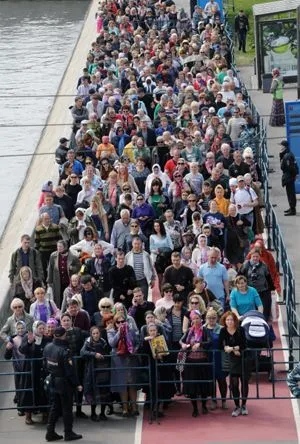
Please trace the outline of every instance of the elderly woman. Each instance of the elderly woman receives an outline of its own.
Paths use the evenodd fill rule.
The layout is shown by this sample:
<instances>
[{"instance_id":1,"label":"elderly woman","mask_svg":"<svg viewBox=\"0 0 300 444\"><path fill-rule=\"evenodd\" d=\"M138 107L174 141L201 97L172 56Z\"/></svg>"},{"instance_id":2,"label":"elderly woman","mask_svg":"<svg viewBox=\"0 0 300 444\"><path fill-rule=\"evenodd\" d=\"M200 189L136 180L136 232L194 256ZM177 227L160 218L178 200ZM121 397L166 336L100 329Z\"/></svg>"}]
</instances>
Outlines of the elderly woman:
<instances>
[{"instance_id":1,"label":"elderly woman","mask_svg":"<svg viewBox=\"0 0 300 444\"><path fill-rule=\"evenodd\" d=\"M263 305L259 295L256 289L248 285L246 276L237 276L235 280L235 288L231 291L230 296L230 306L233 313L240 319L243 315L249 311L253 310L257 310L261 313L263 313Z\"/></svg>"},{"instance_id":2,"label":"elderly woman","mask_svg":"<svg viewBox=\"0 0 300 444\"><path fill-rule=\"evenodd\" d=\"M285 117L283 97L283 90L284 84L281 75L280 71L277 67L272 70L272 81L270 91L272 95L273 99L271 113L269 122L270 126L283 126L285 123Z\"/></svg>"},{"instance_id":3,"label":"elderly woman","mask_svg":"<svg viewBox=\"0 0 300 444\"><path fill-rule=\"evenodd\" d=\"M20 282L17 282L15 288L15 296L21 299L24 303L25 312L29 312L30 304L35 300L34 295L34 290L42 285L41 281L33 279L32 272L31 268L27 266L23 266L20 270L19 277L20 275Z\"/></svg>"},{"instance_id":4,"label":"elderly woman","mask_svg":"<svg viewBox=\"0 0 300 444\"><path fill-rule=\"evenodd\" d=\"M109 385L110 381L110 360L109 356L110 348L107 343L107 342L101 335L100 327L94 326L90 328L90 337L86 339L84 344L80 352L80 356L86 361L83 385L84 394L87 401L91 406L91 421L107 420L105 413L106 404L111 403L111 397ZM96 407L100 404L101 406L101 412L99 416L96 415Z\"/></svg>"},{"instance_id":5,"label":"elderly woman","mask_svg":"<svg viewBox=\"0 0 300 444\"><path fill-rule=\"evenodd\" d=\"M181 339L180 344L183 351L187 353L186 361L183 372L184 392L187 395L191 398L197 398L200 397L202 402L202 413L207 415L208 411L206 404L206 399L209 393L209 384L207 381L210 377L208 358L207 354L204 349L206 345L207 340L205 331L203 330L201 313L197 310L192 310L190 314L191 326ZM195 417L199 416L199 412L196 399L191 400L193 408L192 416Z\"/></svg>"},{"instance_id":6,"label":"elderly woman","mask_svg":"<svg viewBox=\"0 0 300 444\"><path fill-rule=\"evenodd\" d=\"M209 308L206 314L206 322L204 328L209 343L208 348L212 352L208 354L209 358L209 361L213 363L214 372L214 376L218 383L219 390L221 395L222 403L222 409L227 410L228 408L226 402L227 389L226 374L222 369L221 360L221 355L219 350L219 338L222 327L218 323L218 317L217 313L213 308ZM211 409L213 410L217 408L216 393L216 388L214 384L213 393L213 400Z\"/></svg>"},{"instance_id":7,"label":"elderly woman","mask_svg":"<svg viewBox=\"0 0 300 444\"><path fill-rule=\"evenodd\" d=\"M137 361L134 355L138 345L138 338L134 329L130 327L124 315L120 313L114 316L113 320L114 321L107 326L107 332L108 342L112 349L111 368L112 366L111 377L111 391L119 393L122 401L122 405L123 417L129 417L129 408L128 401L131 401L131 413L135 416L139 414L137 408L136 402L137 388L134 384L136 384L136 369L131 367L136 367Z\"/></svg>"},{"instance_id":8,"label":"elderly woman","mask_svg":"<svg viewBox=\"0 0 300 444\"><path fill-rule=\"evenodd\" d=\"M194 249L192 253L192 260L195 264L199 270L200 266L207 262L208 260L208 253L210 248L207 245L207 238L205 234L200 234L197 239L197 245Z\"/></svg>"},{"instance_id":9,"label":"elderly woman","mask_svg":"<svg viewBox=\"0 0 300 444\"><path fill-rule=\"evenodd\" d=\"M26 390L20 392L19 405L25 412L25 424L29 425L33 425L32 416L32 412L39 410L43 412L43 423L47 423L47 412L45 408L39 406L44 406L48 403L43 387L45 378L47 374L43 366L43 360L42 360L44 348L51 340L49 337L45 336L45 330L46 324L42 321L36 321L33 325L33 332L28 332L23 338L18 351L23 354L25 359L24 363L23 372L24 372L21 376L20 384L21 388Z\"/></svg>"},{"instance_id":10,"label":"elderly woman","mask_svg":"<svg viewBox=\"0 0 300 444\"><path fill-rule=\"evenodd\" d=\"M46 323L50 318L54 318L59 319L60 317L60 311L56 305L54 301L47 299L45 290L41 287L35 288L34 294L36 301L31 304L30 309L30 314L34 319L34 321L40 320Z\"/></svg>"},{"instance_id":11,"label":"elderly woman","mask_svg":"<svg viewBox=\"0 0 300 444\"><path fill-rule=\"evenodd\" d=\"M32 331L32 326L34 321L32 316L27 313L24 308L24 302L19 298L14 298L11 303L10 307L13 313L10 317L8 317L5 323L0 332L0 337L4 342L8 342L10 337L17 335L16 323L19 321L23 321L26 327L26 331Z\"/></svg>"},{"instance_id":12,"label":"elderly woman","mask_svg":"<svg viewBox=\"0 0 300 444\"><path fill-rule=\"evenodd\" d=\"M109 298L105 297L99 301L98 305L99 311L95 312L93 316L92 315L91 324L93 326L97 326L100 330L101 334L106 328L108 322L111 322L113 315L112 310L113 306L112 302Z\"/></svg>"},{"instance_id":13,"label":"elderly woman","mask_svg":"<svg viewBox=\"0 0 300 444\"><path fill-rule=\"evenodd\" d=\"M112 312L114 316L117 314L122 314L125 318L128 324L130 329L135 330L137 336L139 339L139 330L137 326L134 318L128 314L128 312L124 304L120 302L116 302L113 307Z\"/></svg>"},{"instance_id":14,"label":"elderly woman","mask_svg":"<svg viewBox=\"0 0 300 444\"><path fill-rule=\"evenodd\" d=\"M5 360L9 360L13 359L14 378L16 393L14 399L17 405L18 411L18 416L24 416L24 412L21 410L19 410L19 402L20 392L18 391L22 388L20 384L21 378L21 373L23 369L24 363L24 355L18 351L21 344L23 336L26 334L26 326L25 322L21 321L16 321L16 329L17 333L10 338L6 345L4 356Z\"/></svg>"}]
</instances>

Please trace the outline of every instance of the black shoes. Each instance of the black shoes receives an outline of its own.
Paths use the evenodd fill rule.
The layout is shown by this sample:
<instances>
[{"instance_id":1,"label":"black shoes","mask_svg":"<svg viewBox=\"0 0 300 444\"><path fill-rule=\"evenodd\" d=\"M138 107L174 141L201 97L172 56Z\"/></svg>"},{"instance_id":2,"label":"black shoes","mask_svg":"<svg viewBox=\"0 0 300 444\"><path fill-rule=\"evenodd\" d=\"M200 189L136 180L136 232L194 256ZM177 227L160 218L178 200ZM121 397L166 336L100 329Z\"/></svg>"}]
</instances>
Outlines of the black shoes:
<instances>
[{"instance_id":1,"label":"black shoes","mask_svg":"<svg viewBox=\"0 0 300 444\"><path fill-rule=\"evenodd\" d=\"M198 409L194 409L192 413L192 417L198 417L199 416L199 412Z\"/></svg>"},{"instance_id":2,"label":"black shoes","mask_svg":"<svg viewBox=\"0 0 300 444\"><path fill-rule=\"evenodd\" d=\"M76 411L76 417L79 418L85 419L88 418L88 414L87 416L84 412L80 411Z\"/></svg>"},{"instance_id":3,"label":"black shoes","mask_svg":"<svg viewBox=\"0 0 300 444\"><path fill-rule=\"evenodd\" d=\"M77 434L74 432L72 432L67 435L66 434L64 440L67 441L72 441L82 439L83 436L81 434Z\"/></svg>"},{"instance_id":4,"label":"black shoes","mask_svg":"<svg viewBox=\"0 0 300 444\"><path fill-rule=\"evenodd\" d=\"M291 210L291 209L289 210L284 212L284 216L295 216L296 214L296 210Z\"/></svg>"},{"instance_id":5,"label":"black shoes","mask_svg":"<svg viewBox=\"0 0 300 444\"><path fill-rule=\"evenodd\" d=\"M58 434L55 432L47 432L45 437L46 441L50 442L51 441L57 441L63 439L63 436Z\"/></svg>"}]
</instances>

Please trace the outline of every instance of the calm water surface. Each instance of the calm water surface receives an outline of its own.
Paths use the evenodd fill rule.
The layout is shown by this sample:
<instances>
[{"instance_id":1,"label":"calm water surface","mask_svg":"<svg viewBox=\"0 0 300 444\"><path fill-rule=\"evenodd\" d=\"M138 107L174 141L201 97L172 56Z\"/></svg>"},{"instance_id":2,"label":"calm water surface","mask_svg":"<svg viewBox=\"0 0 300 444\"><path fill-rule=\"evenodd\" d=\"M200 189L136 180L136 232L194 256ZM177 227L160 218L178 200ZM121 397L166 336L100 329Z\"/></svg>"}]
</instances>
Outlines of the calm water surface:
<instances>
[{"instance_id":1,"label":"calm water surface","mask_svg":"<svg viewBox=\"0 0 300 444\"><path fill-rule=\"evenodd\" d=\"M83 24L84 15L89 3L84 0L68 0L56 1L50 0L12 1L0 1L0 73L1 83L0 96L11 95L11 98L0 98L0 237L6 224L8 217L25 177L32 158L30 154L34 152L42 131L42 126L21 127L17 125L37 125L45 123L52 105L54 97L35 98L34 95L55 95ZM6 156L19 154L29 154L25 157L8 157ZM27 94L26 98L13 97ZM14 127L2 127L6 125ZM55 139L54 145L58 144ZM38 188L42 185L37 183Z\"/></svg>"}]
</instances>

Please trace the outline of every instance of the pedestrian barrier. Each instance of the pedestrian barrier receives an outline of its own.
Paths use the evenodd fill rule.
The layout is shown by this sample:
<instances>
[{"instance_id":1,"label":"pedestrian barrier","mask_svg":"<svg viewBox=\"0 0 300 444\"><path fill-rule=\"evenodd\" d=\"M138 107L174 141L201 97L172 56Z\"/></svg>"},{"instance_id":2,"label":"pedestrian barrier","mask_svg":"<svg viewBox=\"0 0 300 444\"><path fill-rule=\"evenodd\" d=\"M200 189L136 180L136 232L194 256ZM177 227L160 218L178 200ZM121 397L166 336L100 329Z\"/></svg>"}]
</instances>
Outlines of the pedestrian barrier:
<instances>
[{"instance_id":1,"label":"pedestrian barrier","mask_svg":"<svg viewBox=\"0 0 300 444\"><path fill-rule=\"evenodd\" d=\"M153 412L158 410L159 403L170 401L174 394L174 384L184 388L189 384L204 384L207 392L205 398L198 396L192 397L176 397L176 402L191 400L205 401L208 397L215 401L220 400L234 400L231 391L224 399L217 391L217 370L220 365L220 355L227 356L224 352L217 350L204 350L208 359L201 362L184 362L180 378L178 372L176 372L178 351L171 351L162 360L153 358L145 354L137 354L132 356L137 359L131 367L114 366L110 363L108 367L102 368L94 367L92 376L95 390L111 386L111 384L102 384L97 381L97 376L103 372L109 372L116 371L120 373L125 370L136 371L136 378L127 384L128 387L134 387L138 390L142 389L146 395L146 399L139 402L149 406L149 421L153 420ZM286 375L285 370L292 364L283 358L283 352L290 349L278 348L267 348L263 349L245 349L242 353L241 359L242 363L242 375L251 374L249 395L246 399L253 400L268 400L293 399L286 386ZM25 359L23 363L29 362L30 366L22 366L30 370L16 371L11 367L16 361L0 360L0 392L1 396L0 411L17 409L21 411L43 409L48 408L49 404L40 405L35 400L34 395L37 390L44 390L44 380L36 381L34 385L34 366L39 360L43 366L43 359L37 358L35 359ZM33 402L29 405L13 405L13 397L25 392L31 392ZM198 380L198 376L194 379L186 379L185 372L186 367L197 367L196 375L201 374L201 369L205 368L205 376ZM17 388L7 385L7 376L10 380L20 377ZM22 388L22 382L28 375L31 383ZM167 386L171 386L170 395L165 396ZM262 356L267 357L263 360L265 368L261 369ZM263 375L262 371L267 372L267 377ZM108 355L103 358L114 358ZM124 385L114 383L113 386ZM78 356L74 359L83 359ZM228 371L225 376L231 375ZM285 389L282 395L283 385ZM300 349L296 348L299 354ZM177 374L177 377L171 377Z\"/></svg>"}]
</instances>

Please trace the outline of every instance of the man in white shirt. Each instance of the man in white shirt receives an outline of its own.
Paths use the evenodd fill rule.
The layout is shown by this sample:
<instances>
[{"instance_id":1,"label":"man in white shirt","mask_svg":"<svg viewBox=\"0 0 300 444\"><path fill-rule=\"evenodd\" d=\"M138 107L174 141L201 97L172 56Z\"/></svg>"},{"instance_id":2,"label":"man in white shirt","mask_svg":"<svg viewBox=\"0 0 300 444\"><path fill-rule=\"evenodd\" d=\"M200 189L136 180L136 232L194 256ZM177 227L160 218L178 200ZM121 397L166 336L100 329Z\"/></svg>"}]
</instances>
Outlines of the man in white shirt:
<instances>
[{"instance_id":1,"label":"man in white shirt","mask_svg":"<svg viewBox=\"0 0 300 444\"><path fill-rule=\"evenodd\" d=\"M254 216L253 212L254 208L258 205L258 197L254 190L250 187L245 185L244 176L237 176L238 187L233 195L232 192L230 199L231 203L235 204L237 208L238 214L245 216L250 223L252 228Z\"/></svg>"}]
</instances>

